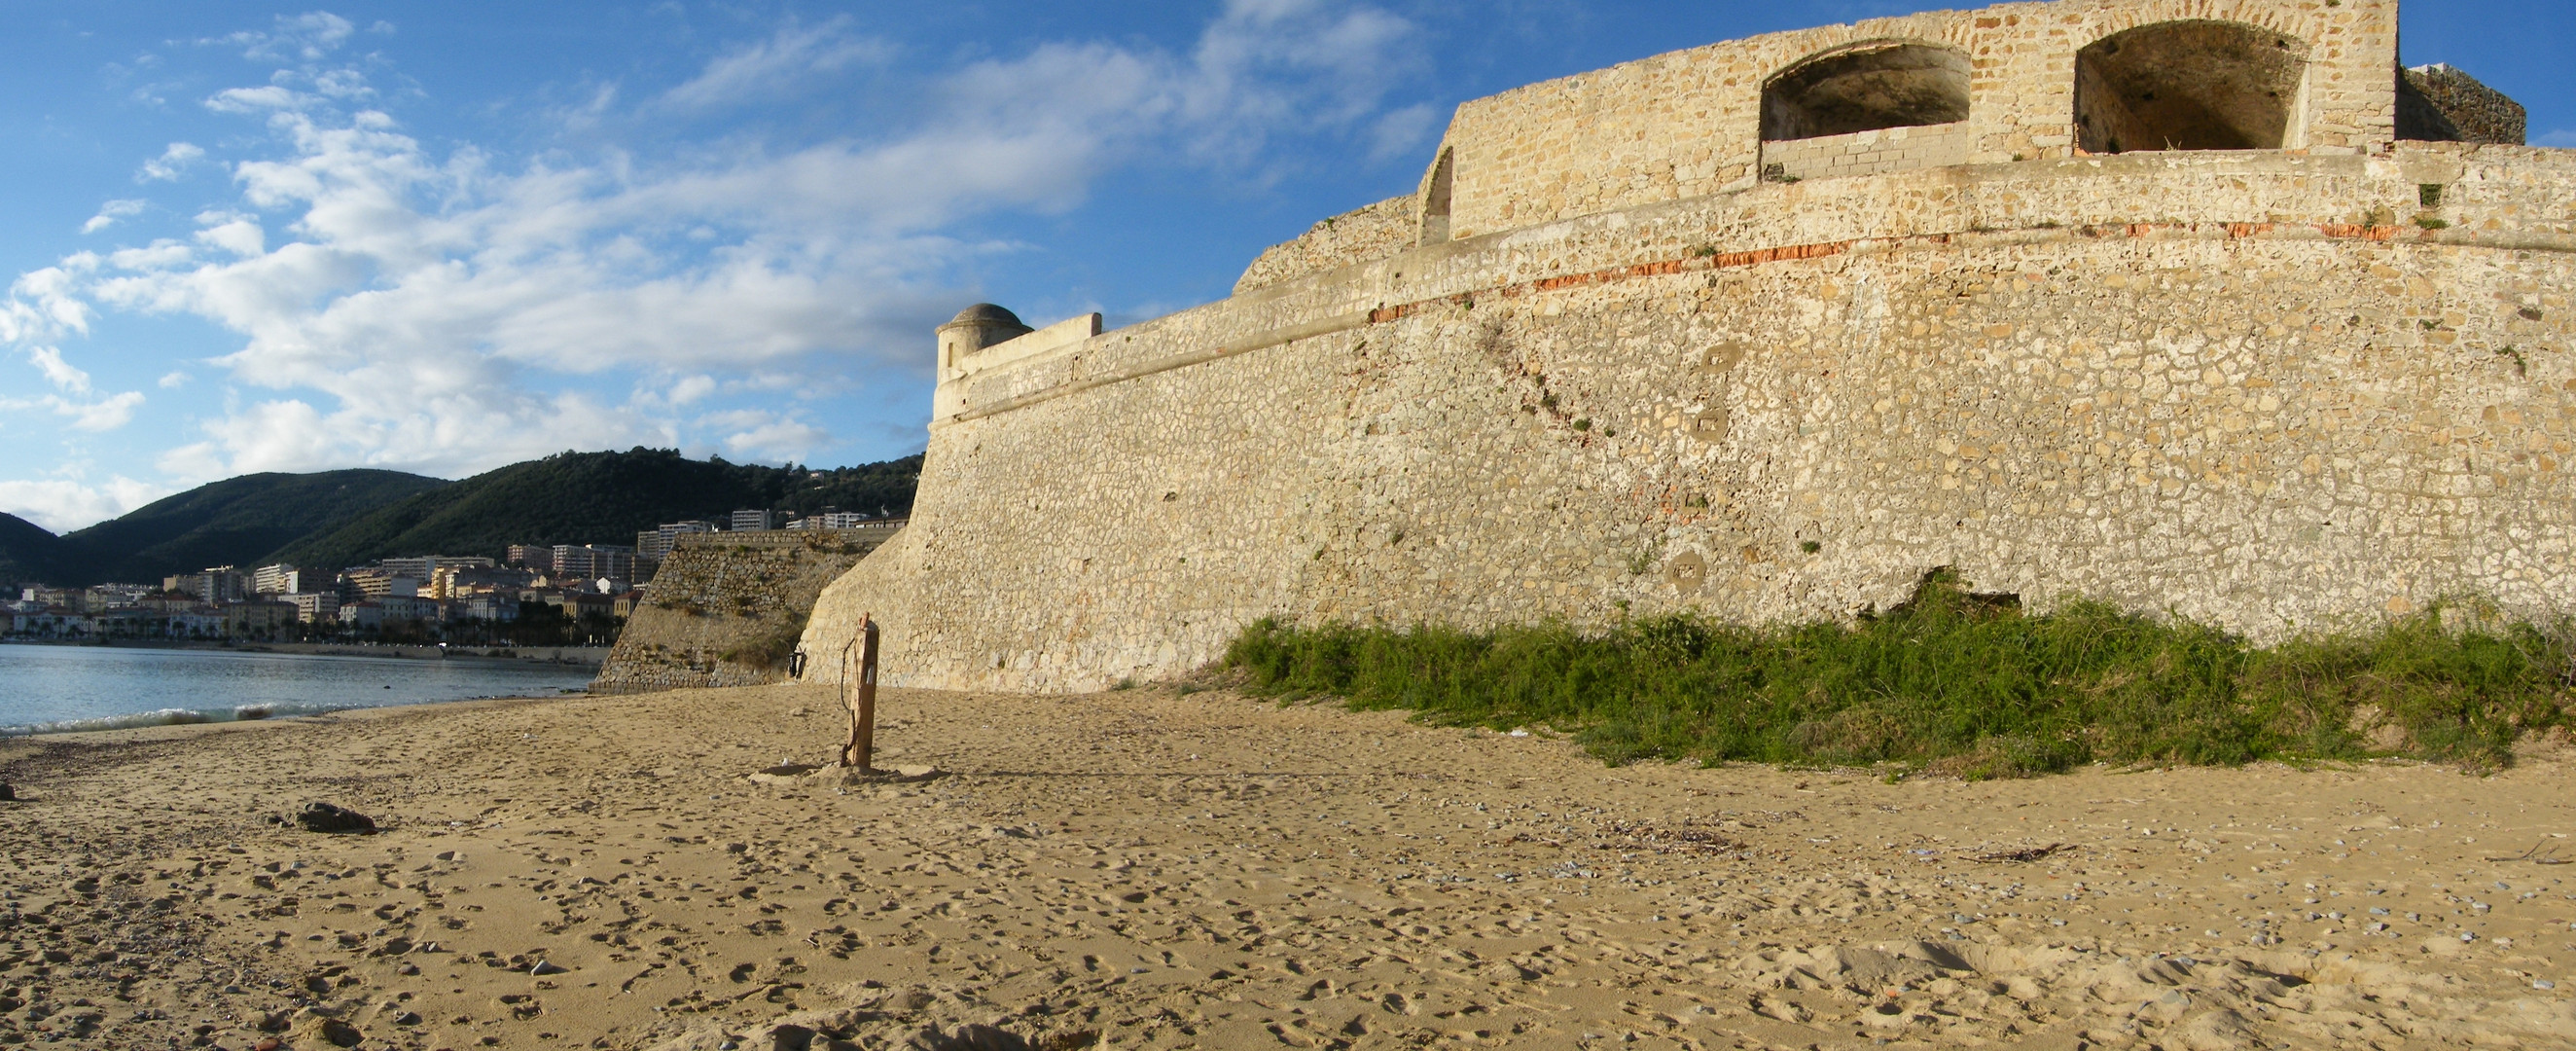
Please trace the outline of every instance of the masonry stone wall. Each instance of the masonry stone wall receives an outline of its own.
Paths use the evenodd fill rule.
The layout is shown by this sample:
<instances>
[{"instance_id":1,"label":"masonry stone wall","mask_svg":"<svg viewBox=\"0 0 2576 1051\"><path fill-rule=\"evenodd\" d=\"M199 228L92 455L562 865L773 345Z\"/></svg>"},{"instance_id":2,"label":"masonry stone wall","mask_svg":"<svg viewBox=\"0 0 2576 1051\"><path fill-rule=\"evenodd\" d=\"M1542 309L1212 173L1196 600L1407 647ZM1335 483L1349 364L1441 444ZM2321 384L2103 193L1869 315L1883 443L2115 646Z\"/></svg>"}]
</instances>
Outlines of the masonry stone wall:
<instances>
[{"instance_id":1,"label":"masonry stone wall","mask_svg":"<svg viewBox=\"0 0 2576 1051\"><path fill-rule=\"evenodd\" d=\"M1876 174L1966 164L1972 142L1966 122L1883 129L1806 139L1762 143L1761 161L1764 179L1800 180Z\"/></svg>"},{"instance_id":2,"label":"masonry stone wall","mask_svg":"<svg viewBox=\"0 0 2576 1051\"><path fill-rule=\"evenodd\" d=\"M2293 0L2061 0L1928 13L1773 34L1680 51L1521 88L1461 104L1443 140L1443 150L1452 156L1451 236L1463 237L1740 188L1759 178L1761 89L1768 79L1820 53L1867 44L1914 42L1957 49L1971 58L1968 157L1975 164L2074 156L2075 58L2080 48L2123 30L2169 21L2231 21L2275 32L2301 50L2306 70L2288 147L2315 153L2353 153L2392 139L2396 40L2396 0Z\"/></svg>"},{"instance_id":3,"label":"masonry stone wall","mask_svg":"<svg viewBox=\"0 0 2576 1051\"><path fill-rule=\"evenodd\" d=\"M1296 239L1268 248L1244 271L1232 290L1239 294L1294 278L1335 270L1353 263L1381 259L1414 246L1420 229L1415 199L1410 195L1394 198L1322 220Z\"/></svg>"},{"instance_id":4,"label":"masonry stone wall","mask_svg":"<svg viewBox=\"0 0 2576 1051\"><path fill-rule=\"evenodd\" d=\"M903 685L1069 690L1176 673L1209 661L1251 620L1602 626L1677 611L1751 623L1843 618L1901 601L1936 567L2044 610L2073 597L2196 618L2264 639L2371 622L2461 596L2531 619L2576 615L2576 359L2576 155L2552 149L2397 141L2393 0L2071 0L1876 20L1677 52L1462 104L1416 198L1373 205L1263 254L1228 299L942 377L913 525L824 590L803 639L810 652L838 652L867 611L884 626L885 681ZM2259 50L2274 84L2295 55L2297 98L2252 102L2243 112L2286 123L2285 148L2082 154L2073 137L2075 55L2114 34L2179 20L2196 32ZM1882 53L1911 41L1970 56L1966 121L1761 143L1764 81L1826 52ZM2134 52L2101 81L2103 112L2157 120ZM1819 174L1766 182L1755 165L1793 161Z\"/></svg>"},{"instance_id":5,"label":"masonry stone wall","mask_svg":"<svg viewBox=\"0 0 2576 1051\"><path fill-rule=\"evenodd\" d=\"M787 670L785 660L821 590L898 530L779 530L775 531L680 535L591 686L593 692L618 693L693 687L746 685L782 681Z\"/></svg>"},{"instance_id":6,"label":"masonry stone wall","mask_svg":"<svg viewBox=\"0 0 2576 1051\"><path fill-rule=\"evenodd\" d=\"M2495 144L2522 145L2526 142L2527 112L2524 106L2459 70L2440 63L2403 70L2401 74L2397 121L2401 138Z\"/></svg>"},{"instance_id":7,"label":"masonry stone wall","mask_svg":"<svg viewBox=\"0 0 2576 1051\"><path fill-rule=\"evenodd\" d=\"M805 641L819 653L844 643L863 608L883 622L889 683L1075 690L1197 666L1255 617L1488 626L1556 619L1584 628L1678 610L1749 622L1841 617L1900 601L1928 569L1951 565L1981 589L2017 592L2037 609L2076 596L2199 618L2264 638L2355 623L2467 594L2533 618L2576 613L2576 362L2568 358L2576 251L2576 158L2557 150L2403 143L2378 156L2168 152L1938 169L1747 188L1426 247L1287 282L1102 336L989 376L934 426L913 526L824 591Z\"/></svg>"}]
</instances>

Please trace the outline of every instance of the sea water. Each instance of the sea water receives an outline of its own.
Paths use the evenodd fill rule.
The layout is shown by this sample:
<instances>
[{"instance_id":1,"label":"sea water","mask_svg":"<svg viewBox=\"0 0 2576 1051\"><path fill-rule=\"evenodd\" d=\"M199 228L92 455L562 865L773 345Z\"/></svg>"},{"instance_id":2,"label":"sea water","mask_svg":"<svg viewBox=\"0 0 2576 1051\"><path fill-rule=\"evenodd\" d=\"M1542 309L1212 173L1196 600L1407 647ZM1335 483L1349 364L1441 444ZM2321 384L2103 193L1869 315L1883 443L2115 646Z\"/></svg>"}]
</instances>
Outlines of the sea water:
<instances>
[{"instance_id":1,"label":"sea water","mask_svg":"<svg viewBox=\"0 0 2576 1051\"><path fill-rule=\"evenodd\" d=\"M0 736L299 715L346 709L492 697L554 696L586 686L596 670L585 666L522 660L471 658L402 658L0 643Z\"/></svg>"}]
</instances>

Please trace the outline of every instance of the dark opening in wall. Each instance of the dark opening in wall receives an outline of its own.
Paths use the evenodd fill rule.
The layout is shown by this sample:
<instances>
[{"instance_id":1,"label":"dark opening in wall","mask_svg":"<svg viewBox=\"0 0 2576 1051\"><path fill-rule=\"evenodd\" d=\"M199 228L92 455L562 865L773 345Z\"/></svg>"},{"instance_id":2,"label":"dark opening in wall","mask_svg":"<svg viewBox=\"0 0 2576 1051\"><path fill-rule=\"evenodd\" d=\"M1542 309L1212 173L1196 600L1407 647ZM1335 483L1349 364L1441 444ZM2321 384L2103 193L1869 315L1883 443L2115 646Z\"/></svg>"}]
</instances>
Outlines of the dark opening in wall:
<instances>
[{"instance_id":1,"label":"dark opening in wall","mask_svg":"<svg viewBox=\"0 0 2576 1051\"><path fill-rule=\"evenodd\" d=\"M2075 93L2077 146L2092 153L2168 150L2282 149L2289 144L2291 115L2298 101L2308 47L2303 41L2251 25L2217 21L2176 21L2137 27L2099 40L2077 53Z\"/></svg>"},{"instance_id":2,"label":"dark opening in wall","mask_svg":"<svg viewBox=\"0 0 2576 1051\"><path fill-rule=\"evenodd\" d=\"M1810 58L1773 77L1764 87L1760 137L1766 141L1787 141L1890 128L1944 124L1965 120L1969 109L1969 61L1964 54L1945 47L1915 43L1879 43Z\"/></svg>"},{"instance_id":3,"label":"dark opening in wall","mask_svg":"<svg viewBox=\"0 0 2576 1051\"><path fill-rule=\"evenodd\" d=\"M1426 182L1421 208L1421 231L1418 243L1424 245L1450 240L1450 222L1453 179L1453 154L1451 149L1443 147Z\"/></svg>"}]
</instances>

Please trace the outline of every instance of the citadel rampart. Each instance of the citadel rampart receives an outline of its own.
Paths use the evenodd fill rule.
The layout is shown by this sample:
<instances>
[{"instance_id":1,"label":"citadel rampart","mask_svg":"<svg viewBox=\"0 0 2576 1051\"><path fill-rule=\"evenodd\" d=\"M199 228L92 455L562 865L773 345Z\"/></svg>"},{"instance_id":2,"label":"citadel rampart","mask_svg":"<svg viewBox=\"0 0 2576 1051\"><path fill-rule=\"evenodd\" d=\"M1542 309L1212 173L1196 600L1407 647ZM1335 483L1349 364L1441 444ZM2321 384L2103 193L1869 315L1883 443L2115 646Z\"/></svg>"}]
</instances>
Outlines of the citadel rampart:
<instances>
[{"instance_id":1,"label":"citadel rampart","mask_svg":"<svg viewBox=\"0 0 2576 1051\"><path fill-rule=\"evenodd\" d=\"M1585 628L1676 610L1752 622L1840 617L1897 603L1934 566L2042 606L2075 595L2214 621L2261 638L2352 623L2471 593L2533 618L2575 612L2576 366L2567 359L2576 156L2518 146L2397 141L2394 4L2155 2L2019 4L1831 27L1679 52L1463 104L1418 193L1340 217L1256 260L1233 298L1096 336L1096 318L1040 330L960 316L980 337L947 349L914 526L824 590L804 643L836 652L865 610L884 622L890 683L1076 690L1193 667L1257 616L1478 626L1557 619ZM2136 57L2173 52L2175 38L2218 66L2168 70Z\"/></svg>"}]
</instances>

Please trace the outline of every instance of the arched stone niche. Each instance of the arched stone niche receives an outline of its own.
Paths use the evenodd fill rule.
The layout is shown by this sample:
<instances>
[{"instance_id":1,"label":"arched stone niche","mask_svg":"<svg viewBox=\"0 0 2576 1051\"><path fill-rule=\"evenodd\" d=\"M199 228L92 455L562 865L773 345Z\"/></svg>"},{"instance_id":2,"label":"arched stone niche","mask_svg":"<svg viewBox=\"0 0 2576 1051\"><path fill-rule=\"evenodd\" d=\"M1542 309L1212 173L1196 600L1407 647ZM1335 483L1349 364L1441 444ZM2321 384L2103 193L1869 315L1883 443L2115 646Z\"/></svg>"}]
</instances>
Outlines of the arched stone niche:
<instances>
[{"instance_id":1,"label":"arched stone niche","mask_svg":"<svg viewBox=\"0 0 2576 1051\"><path fill-rule=\"evenodd\" d=\"M1760 132L1764 178L1774 181L1879 173L1964 163L1970 143L1966 122L1970 105L1968 56L1954 47L1918 41L1876 41L1804 58L1764 82Z\"/></svg>"},{"instance_id":2,"label":"arched stone niche","mask_svg":"<svg viewBox=\"0 0 2576 1051\"><path fill-rule=\"evenodd\" d=\"M2170 150L2266 150L2298 147L2301 136L2297 123L2309 49L2306 42L2272 30L2228 21L2190 20L2149 24L2107 36L2080 50L2076 60L2075 127L2078 148L2094 153Z\"/></svg>"},{"instance_id":3,"label":"arched stone niche","mask_svg":"<svg viewBox=\"0 0 2576 1051\"><path fill-rule=\"evenodd\" d=\"M1771 78L1763 88L1761 139L1768 141L1788 141L1891 128L1945 124L1966 120L1969 107L1969 61L1967 55L1947 46L1918 42L1877 42L1810 57Z\"/></svg>"},{"instance_id":4,"label":"arched stone niche","mask_svg":"<svg viewBox=\"0 0 2576 1051\"><path fill-rule=\"evenodd\" d=\"M1454 153L1445 145L1439 152L1422 190L1420 211L1421 225L1417 243L1423 246L1444 242L1451 238L1450 216L1454 181Z\"/></svg>"}]
</instances>

